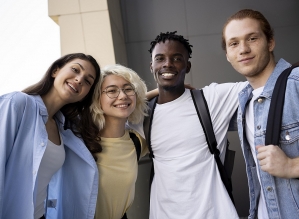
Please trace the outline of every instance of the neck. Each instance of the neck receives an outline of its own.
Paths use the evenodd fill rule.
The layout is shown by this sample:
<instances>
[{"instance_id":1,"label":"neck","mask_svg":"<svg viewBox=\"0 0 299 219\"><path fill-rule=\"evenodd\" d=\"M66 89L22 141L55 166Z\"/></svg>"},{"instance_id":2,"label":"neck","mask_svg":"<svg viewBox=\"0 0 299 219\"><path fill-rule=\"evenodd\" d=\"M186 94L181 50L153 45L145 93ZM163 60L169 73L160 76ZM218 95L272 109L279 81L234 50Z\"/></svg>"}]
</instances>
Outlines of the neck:
<instances>
[{"instance_id":1,"label":"neck","mask_svg":"<svg viewBox=\"0 0 299 219\"><path fill-rule=\"evenodd\" d=\"M177 87L167 88L159 87L159 94L157 102L158 104L162 104L165 103L170 102L178 98L185 92L185 87L183 86L179 86L181 87Z\"/></svg>"},{"instance_id":2,"label":"neck","mask_svg":"<svg viewBox=\"0 0 299 219\"><path fill-rule=\"evenodd\" d=\"M52 94L48 93L42 96L41 97L47 109L49 118L53 118L53 117L57 112L58 111L65 105L59 102L60 101L55 101L55 98L50 95Z\"/></svg>"},{"instance_id":3,"label":"neck","mask_svg":"<svg viewBox=\"0 0 299 219\"><path fill-rule=\"evenodd\" d=\"M105 124L103 129L101 130L100 131L100 135L101 137L112 138L118 138L123 136L125 132L125 127L126 119L116 119L106 118L105 116Z\"/></svg>"},{"instance_id":4,"label":"neck","mask_svg":"<svg viewBox=\"0 0 299 219\"><path fill-rule=\"evenodd\" d=\"M252 77L246 77L246 78L250 84L253 88L253 89L257 89L264 86L271 75L275 68L276 64L274 60L274 58L271 58L269 62L265 68L258 74Z\"/></svg>"}]
</instances>

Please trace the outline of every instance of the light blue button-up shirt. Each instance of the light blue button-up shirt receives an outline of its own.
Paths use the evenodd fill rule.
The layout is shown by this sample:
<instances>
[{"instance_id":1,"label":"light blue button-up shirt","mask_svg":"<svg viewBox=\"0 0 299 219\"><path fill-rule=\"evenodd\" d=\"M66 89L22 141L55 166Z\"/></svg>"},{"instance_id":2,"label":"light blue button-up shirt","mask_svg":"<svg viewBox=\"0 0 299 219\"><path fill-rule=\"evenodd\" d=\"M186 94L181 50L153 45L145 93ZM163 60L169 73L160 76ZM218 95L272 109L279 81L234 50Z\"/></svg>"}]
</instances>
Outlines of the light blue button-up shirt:
<instances>
[{"instance_id":1,"label":"light blue button-up shirt","mask_svg":"<svg viewBox=\"0 0 299 219\"><path fill-rule=\"evenodd\" d=\"M48 137L45 126L48 116L47 110L40 96L27 95L21 92L14 92L0 96L0 219L12 219L16 218L33 219L35 200L35 187L39 166L47 145ZM52 178L49 185L48 200L46 204L46 214L47 219L78 219L93 218L95 210L98 188L98 171L94 159L81 139L75 136L71 130L64 130L63 126L64 122L64 117L60 111L55 115L57 121L58 127L64 142L66 155L64 163L62 167Z\"/></svg>"},{"instance_id":2,"label":"light blue button-up shirt","mask_svg":"<svg viewBox=\"0 0 299 219\"><path fill-rule=\"evenodd\" d=\"M269 219L292 219L299 218L299 179L289 179L274 177L266 172L262 171L259 165L255 163L254 159L251 152L250 146L246 138L244 127L245 121L246 102L251 98L252 87L249 85L239 93L239 100L240 106L238 112L238 130L242 148L244 154L249 185L250 201L250 212L249 219L257 219L258 204L260 192L264 193ZM299 68L294 68L288 79L283 111L281 132L280 135L280 147L288 157L294 158L299 156L299 74ZM255 126L254 141L255 145L264 145L269 108L275 83L278 77L283 71L291 65L284 60L282 58L277 64L273 72L267 81L263 91L259 97L262 101L255 100L253 105L254 111L254 122ZM259 171L261 182L261 187L258 178L257 171Z\"/></svg>"}]
</instances>

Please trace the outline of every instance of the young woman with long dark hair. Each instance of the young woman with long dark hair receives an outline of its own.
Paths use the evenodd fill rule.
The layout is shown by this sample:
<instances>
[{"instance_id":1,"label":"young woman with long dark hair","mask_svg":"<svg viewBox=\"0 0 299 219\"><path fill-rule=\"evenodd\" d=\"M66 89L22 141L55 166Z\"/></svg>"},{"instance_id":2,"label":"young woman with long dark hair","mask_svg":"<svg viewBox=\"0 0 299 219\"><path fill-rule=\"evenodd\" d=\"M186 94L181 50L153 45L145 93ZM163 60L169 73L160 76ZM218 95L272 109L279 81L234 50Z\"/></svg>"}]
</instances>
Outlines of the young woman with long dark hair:
<instances>
[{"instance_id":1,"label":"young woman with long dark hair","mask_svg":"<svg viewBox=\"0 0 299 219\"><path fill-rule=\"evenodd\" d=\"M30 219L49 218L74 219L93 218L95 209L98 189L98 170L91 152L100 152L98 129L94 124L91 117L89 108L92 102L93 93L100 77L100 67L92 56L79 53L64 55L51 65L43 78L37 83L20 92L13 92L0 96L0 218L23 218Z\"/></svg>"}]
</instances>

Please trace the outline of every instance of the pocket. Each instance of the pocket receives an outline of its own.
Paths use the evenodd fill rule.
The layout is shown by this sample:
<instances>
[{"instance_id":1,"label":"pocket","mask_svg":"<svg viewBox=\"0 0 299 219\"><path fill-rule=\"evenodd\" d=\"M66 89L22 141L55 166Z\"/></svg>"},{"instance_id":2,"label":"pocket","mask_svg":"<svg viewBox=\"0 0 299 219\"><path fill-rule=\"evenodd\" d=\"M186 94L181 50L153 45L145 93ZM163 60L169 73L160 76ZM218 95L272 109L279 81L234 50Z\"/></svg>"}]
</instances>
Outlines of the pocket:
<instances>
[{"instance_id":1,"label":"pocket","mask_svg":"<svg viewBox=\"0 0 299 219\"><path fill-rule=\"evenodd\" d=\"M282 127L282 130L280 134L280 143L283 144L291 144L298 141L299 139L299 124L297 123L293 123L295 124L286 125Z\"/></svg>"},{"instance_id":2,"label":"pocket","mask_svg":"<svg viewBox=\"0 0 299 219\"><path fill-rule=\"evenodd\" d=\"M298 157L299 155L299 125L297 124L293 124L295 125L290 125L282 127L282 130L280 134L280 146L287 156L291 158Z\"/></svg>"}]
</instances>

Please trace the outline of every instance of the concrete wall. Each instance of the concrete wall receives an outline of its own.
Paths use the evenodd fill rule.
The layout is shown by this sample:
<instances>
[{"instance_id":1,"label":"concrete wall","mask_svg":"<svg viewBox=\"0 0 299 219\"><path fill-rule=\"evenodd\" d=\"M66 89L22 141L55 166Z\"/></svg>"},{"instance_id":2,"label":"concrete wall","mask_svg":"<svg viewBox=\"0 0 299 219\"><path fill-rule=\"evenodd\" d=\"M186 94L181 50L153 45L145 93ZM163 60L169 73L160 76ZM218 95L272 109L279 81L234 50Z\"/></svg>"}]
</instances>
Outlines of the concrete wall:
<instances>
[{"instance_id":1,"label":"concrete wall","mask_svg":"<svg viewBox=\"0 0 299 219\"><path fill-rule=\"evenodd\" d=\"M89 54L95 57L101 66L104 66L109 64L120 63L124 65L127 65L126 49L123 31L123 25L120 8L120 1L116 0L49 0L48 3L49 16L60 26L61 54L62 55L75 52L81 52Z\"/></svg>"}]
</instances>

